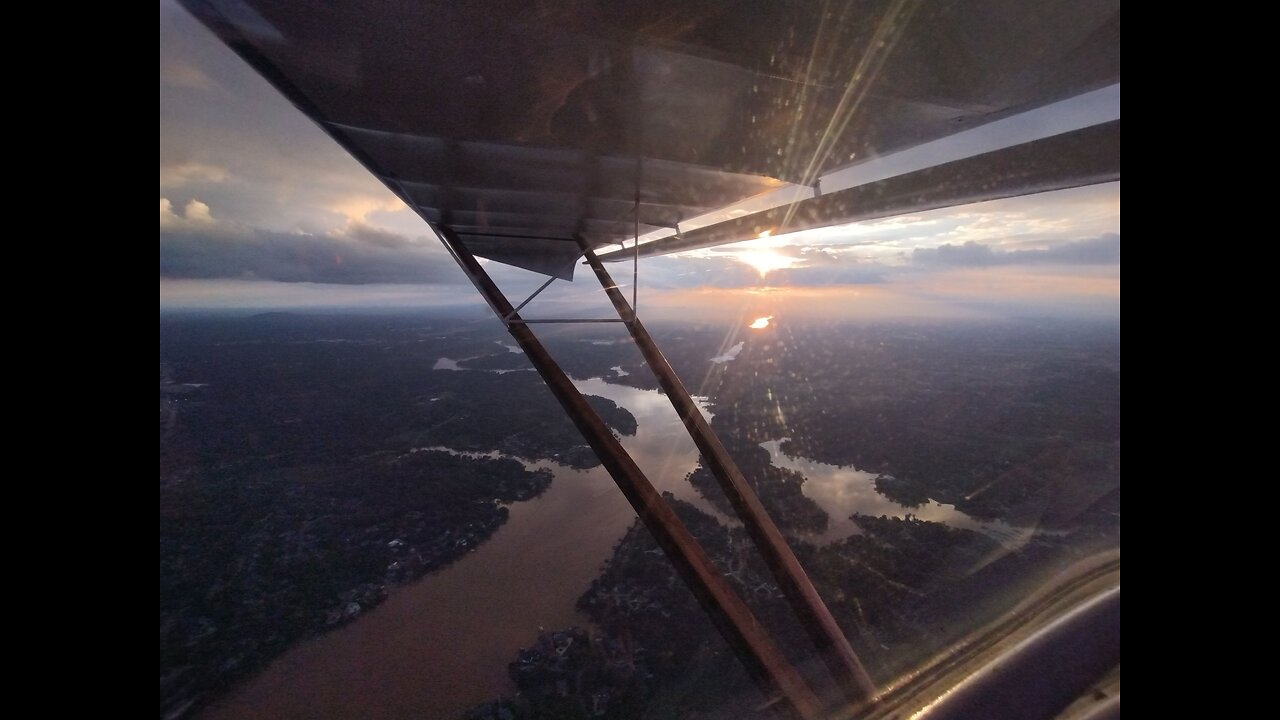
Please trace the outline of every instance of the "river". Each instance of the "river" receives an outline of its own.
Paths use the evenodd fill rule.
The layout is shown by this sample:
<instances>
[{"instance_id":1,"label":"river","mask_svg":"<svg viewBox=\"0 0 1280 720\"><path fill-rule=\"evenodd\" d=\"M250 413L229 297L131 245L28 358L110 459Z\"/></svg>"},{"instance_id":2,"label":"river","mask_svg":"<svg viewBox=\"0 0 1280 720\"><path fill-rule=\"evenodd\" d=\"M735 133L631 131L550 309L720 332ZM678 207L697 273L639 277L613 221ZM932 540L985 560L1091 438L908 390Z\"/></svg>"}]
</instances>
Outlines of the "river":
<instances>
[{"instance_id":1,"label":"river","mask_svg":"<svg viewBox=\"0 0 1280 720\"><path fill-rule=\"evenodd\" d=\"M475 704L515 691L505 669L520 648L532 645L540 628L555 629L588 623L575 609L576 599L587 589L636 515L602 466L583 471L547 462L534 462L527 465L551 469L555 477L549 489L536 499L509 505L510 517L489 540L451 566L393 591L385 602L354 622L293 647L202 715L209 720L252 719L331 719L454 718ZM658 488L714 512L684 479L697 463L697 452L664 394L593 380L575 381L581 392L606 397L628 409L637 419L637 435L622 438L625 447Z\"/></svg>"},{"instance_id":2,"label":"river","mask_svg":"<svg viewBox=\"0 0 1280 720\"><path fill-rule=\"evenodd\" d=\"M760 444L770 453L772 465L800 472L806 479L801 491L828 513L829 523L825 533L803 536L806 540L818 544L827 544L861 532L851 518L854 513L875 517L883 516L903 518L909 515L922 520L940 523L953 527L979 532L1010 548L1022 545L1035 530L1016 527L1002 521L984 521L976 519L957 509L954 505L942 503L931 499L919 506L902 505L879 493L874 487L877 474L848 467L827 464L805 458L789 456L780 449L786 438Z\"/></svg>"},{"instance_id":3,"label":"river","mask_svg":"<svg viewBox=\"0 0 1280 720\"><path fill-rule=\"evenodd\" d=\"M377 720L407 718L455 718L474 705L515 691L505 669L520 648L532 645L540 628L557 629L589 622L574 607L636 516L603 467L578 470L547 461L525 461L528 467L551 469L555 478L547 491L532 500L511 504L509 518L490 539L451 566L393 591L384 603L352 623L295 646L203 714L207 720L256 719ZM808 478L802 490L830 514L829 531L806 539L825 544L859 531L848 518L854 513L917 517L984 532L1007 541L1017 530L1001 523L981 523L950 506L931 501L916 509L900 505L874 491L874 474L787 456L780 450L781 440L763 443L777 466L798 470ZM623 444L660 491L668 491L727 523L731 521L707 503L684 478L694 469L698 454L664 394L594 379L574 381L582 393L607 397L631 412L637 420L637 435L622 438ZM443 362L437 369L456 370Z\"/></svg>"}]
</instances>

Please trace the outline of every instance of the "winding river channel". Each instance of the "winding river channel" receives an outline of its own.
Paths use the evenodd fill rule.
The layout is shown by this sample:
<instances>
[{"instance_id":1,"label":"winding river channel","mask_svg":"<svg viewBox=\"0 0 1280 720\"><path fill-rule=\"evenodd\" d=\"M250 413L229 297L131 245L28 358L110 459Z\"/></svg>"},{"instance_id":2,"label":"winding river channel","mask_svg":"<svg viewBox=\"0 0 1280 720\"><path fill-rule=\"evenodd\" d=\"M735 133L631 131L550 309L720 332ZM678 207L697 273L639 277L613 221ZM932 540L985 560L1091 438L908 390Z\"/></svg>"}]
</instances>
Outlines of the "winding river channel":
<instances>
[{"instance_id":1,"label":"winding river channel","mask_svg":"<svg viewBox=\"0 0 1280 720\"><path fill-rule=\"evenodd\" d=\"M204 713L207 719L329 719L456 718L469 707L515 690L505 670L520 648L531 646L539 631L588 623L575 609L576 599L586 590L636 516L602 467L580 471L548 461L526 462L527 466L552 470L555 480L541 497L509 505L509 520L487 541L454 564L392 592L384 603L348 625L293 647ZM656 486L726 521L684 479L694 468L699 455L664 395L592 378L575 382L583 393L606 397L632 412L639 426L636 435L621 440ZM980 523L951 507L932 502L913 509L896 504L875 491L873 474L786 456L777 441L765 443L776 465L796 470L808 477L803 491L831 515L828 532L806 539L820 543L833 542L858 530L848 518L854 511L871 515L914 516L999 535L1013 530ZM435 368L444 371L462 370L444 358Z\"/></svg>"}]
</instances>

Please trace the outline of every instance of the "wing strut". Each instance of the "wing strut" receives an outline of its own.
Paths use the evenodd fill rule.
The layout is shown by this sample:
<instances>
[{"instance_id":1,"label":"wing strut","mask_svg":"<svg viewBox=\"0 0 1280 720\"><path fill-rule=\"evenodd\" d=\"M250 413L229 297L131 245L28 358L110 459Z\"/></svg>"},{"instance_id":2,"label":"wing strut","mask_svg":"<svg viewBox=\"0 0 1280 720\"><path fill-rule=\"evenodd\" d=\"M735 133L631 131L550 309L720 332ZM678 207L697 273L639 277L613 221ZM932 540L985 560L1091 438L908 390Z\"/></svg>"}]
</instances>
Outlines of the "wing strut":
<instances>
[{"instance_id":1,"label":"wing strut","mask_svg":"<svg viewBox=\"0 0 1280 720\"><path fill-rule=\"evenodd\" d=\"M663 499L598 414L592 408L512 306L453 230L437 225L436 231L454 258L499 318L505 319L508 332L520 346L593 450L720 632L765 695L772 702L787 715L804 720L815 720L825 716L820 700L772 640L766 628L758 620L669 505Z\"/></svg>"},{"instance_id":2,"label":"wing strut","mask_svg":"<svg viewBox=\"0 0 1280 720\"><path fill-rule=\"evenodd\" d=\"M635 343L686 427L701 454L704 463L716 478L766 562L775 579L849 702L854 704L869 701L875 696L875 686L838 625L779 530L736 464L708 423L683 384L589 245L580 238L579 243L585 256L619 315L625 322Z\"/></svg>"}]
</instances>

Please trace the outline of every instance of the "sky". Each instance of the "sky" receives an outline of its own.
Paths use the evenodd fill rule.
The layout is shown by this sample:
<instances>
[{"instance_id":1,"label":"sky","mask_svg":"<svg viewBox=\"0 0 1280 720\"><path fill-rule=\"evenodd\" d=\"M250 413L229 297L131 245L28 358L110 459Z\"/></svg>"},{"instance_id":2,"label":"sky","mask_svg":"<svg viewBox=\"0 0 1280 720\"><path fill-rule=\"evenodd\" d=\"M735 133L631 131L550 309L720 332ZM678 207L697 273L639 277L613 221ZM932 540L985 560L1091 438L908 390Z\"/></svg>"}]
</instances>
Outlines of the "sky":
<instances>
[{"instance_id":1,"label":"sky","mask_svg":"<svg viewBox=\"0 0 1280 720\"><path fill-rule=\"evenodd\" d=\"M426 223L181 8L166 1L160 5L160 310L372 307L483 307L483 303ZM1120 189L1117 182L749 241L745 243L640 260L640 317L797 315L874 320L1057 316L1120 319ZM524 315L609 317L608 305L588 272L572 284L557 282ZM486 267L515 303L543 282L545 277L487 262ZM621 285L630 285L630 266L610 266Z\"/></svg>"}]
</instances>

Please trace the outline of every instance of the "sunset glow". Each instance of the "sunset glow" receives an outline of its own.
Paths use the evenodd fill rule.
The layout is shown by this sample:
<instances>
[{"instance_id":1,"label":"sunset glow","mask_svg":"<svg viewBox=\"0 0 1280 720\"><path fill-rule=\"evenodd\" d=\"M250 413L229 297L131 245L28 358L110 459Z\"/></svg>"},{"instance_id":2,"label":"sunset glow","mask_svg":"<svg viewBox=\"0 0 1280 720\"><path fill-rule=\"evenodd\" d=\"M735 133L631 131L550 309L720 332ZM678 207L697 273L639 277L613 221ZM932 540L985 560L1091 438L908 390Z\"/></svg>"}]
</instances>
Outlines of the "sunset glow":
<instances>
[{"instance_id":1,"label":"sunset glow","mask_svg":"<svg viewBox=\"0 0 1280 720\"><path fill-rule=\"evenodd\" d=\"M773 316L765 316L758 318L748 325L749 328L754 329L763 329L768 327Z\"/></svg>"},{"instance_id":2,"label":"sunset glow","mask_svg":"<svg viewBox=\"0 0 1280 720\"><path fill-rule=\"evenodd\" d=\"M779 253L771 249L754 249L735 253L731 257L756 269L762 279L770 272L776 270L794 267L799 263L800 259Z\"/></svg>"}]
</instances>

